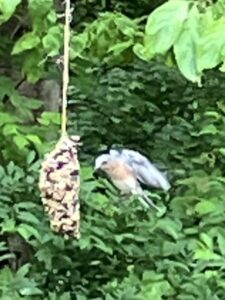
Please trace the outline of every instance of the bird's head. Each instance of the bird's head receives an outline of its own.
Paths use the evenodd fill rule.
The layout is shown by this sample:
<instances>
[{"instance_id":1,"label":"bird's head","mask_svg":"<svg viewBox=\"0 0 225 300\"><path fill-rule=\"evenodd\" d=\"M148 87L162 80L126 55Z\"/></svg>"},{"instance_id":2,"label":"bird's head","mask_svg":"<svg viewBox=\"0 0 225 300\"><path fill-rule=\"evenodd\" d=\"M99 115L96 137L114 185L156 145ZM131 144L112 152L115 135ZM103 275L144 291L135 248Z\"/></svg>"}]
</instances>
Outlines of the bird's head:
<instances>
[{"instance_id":1,"label":"bird's head","mask_svg":"<svg viewBox=\"0 0 225 300\"><path fill-rule=\"evenodd\" d=\"M98 156L95 161L95 169L94 167L95 172L102 171L107 172L108 166L109 168L110 155L106 154L101 154L103 155Z\"/></svg>"}]
</instances>

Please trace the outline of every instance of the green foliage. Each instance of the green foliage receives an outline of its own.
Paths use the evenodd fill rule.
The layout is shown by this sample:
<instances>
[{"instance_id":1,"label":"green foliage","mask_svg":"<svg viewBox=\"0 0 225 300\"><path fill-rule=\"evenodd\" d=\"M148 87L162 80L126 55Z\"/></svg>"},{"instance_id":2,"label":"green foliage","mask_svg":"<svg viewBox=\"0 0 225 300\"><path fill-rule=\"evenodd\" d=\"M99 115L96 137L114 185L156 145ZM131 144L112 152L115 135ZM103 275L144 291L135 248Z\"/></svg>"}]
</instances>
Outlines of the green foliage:
<instances>
[{"instance_id":1,"label":"green foliage","mask_svg":"<svg viewBox=\"0 0 225 300\"><path fill-rule=\"evenodd\" d=\"M78 125L82 134L88 159L89 155L96 155L100 145L106 146L114 143L136 149L146 154L155 162L167 167L173 187L169 199L158 192L158 204L167 207L166 215L158 219L152 211L148 213L137 207L123 209L120 203L120 221L114 216L121 231L119 235L111 234L120 242L118 252L126 254L131 274L118 283L118 273L115 281L107 285L113 295L108 299L116 299L126 297L130 299L146 299L154 296L158 299L214 299L223 299L223 289L221 285L223 276L222 264L223 266L224 209L224 152L223 148L225 121L223 99L225 90L224 76L214 72L208 74L204 88L198 88L185 81L177 72L157 63L145 64L138 60L124 68L98 69L87 66L79 71L75 79L76 87L72 98L76 99L75 106L79 106ZM152 272L154 276L161 276L152 284L147 284L146 291L141 280L144 272ZM77 114L73 114L73 101L70 101L71 125L74 124L73 117L77 118ZM132 243L125 244L128 237L132 238ZM107 227L111 226L107 218ZM115 244L112 248L115 256ZM201 292L204 285L205 293ZM104 230L103 237L107 236ZM111 202L115 197L111 196Z\"/></svg>"},{"instance_id":2,"label":"green foliage","mask_svg":"<svg viewBox=\"0 0 225 300\"><path fill-rule=\"evenodd\" d=\"M224 68L224 51L225 41L223 37L224 19L224 13L225 9L224 0L220 0L210 6L203 2L188 2L184 0L169 0L158 7L148 15L146 23L143 27L143 18L132 19L119 12L108 12L100 13L98 18L86 26L84 31L72 37L71 59L81 58L85 60L90 60L98 64L104 63L116 65L133 61L136 56L147 61L154 59L161 60L168 64L168 54L170 58L170 64L176 65L184 77L196 83L201 84L202 75L204 71L221 65L221 72ZM27 7L29 19L28 23L29 30L18 38L12 48L12 55L20 55L23 72L31 82L37 82L45 73L48 59L59 54L62 47L62 27L57 20L57 15L53 8L53 0L41 1L29 0ZM2 22L6 22L20 5L20 1L16 1L12 7L8 7L7 1L2 0ZM100 10L108 7L107 3L102 3ZM95 8L99 11L99 5Z\"/></svg>"},{"instance_id":3,"label":"green foliage","mask_svg":"<svg viewBox=\"0 0 225 300\"><path fill-rule=\"evenodd\" d=\"M12 17L16 9L16 13L15 15L19 21L15 25L16 29L12 31L11 39L14 39L15 43L11 45L11 49L6 49L13 55L17 56L14 60L14 64L22 69L22 73L27 77L28 81L35 83L36 82L45 75L48 59L59 54L62 47L63 35L62 25L58 21L57 15L54 9L54 0L44 0L40 1L32 0L27 1L27 5L22 6L22 1L15 0L11 1L1 0L0 5L0 10L2 13L0 21L0 24L7 21ZM24 26L26 27L26 31L23 30L23 34L17 37L17 32ZM7 25L5 25L6 29Z\"/></svg>"},{"instance_id":4,"label":"green foliage","mask_svg":"<svg viewBox=\"0 0 225 300\"><path fill-rule=\"evenodd\" d=\"M145 0L139 0L138 5L134 1L124 0L112 0L108 1L90 0L77 0L75 1L73 0L70 2L76 5L76 12L74 12L74 18L73 22L79 27L83 28L83 23L89 23L98 17L98 14L107 11L114 11L122 13L132 18L141 17L144 15L148 14L152 11L158 6L165 1L163 0L151 0L153 1Z\"/></svg>"},{"instance_id":5,"label":"green foliage","mask_svg":"<svg viewBox=\"0 0 225 300\"><path fill-rule=\"evenodd\" d=\"M1 298L4 299L8 300L13 298L14 299L19 300L24 299L24 296L27 300L32 298L28 297L25 296L32 296L40 295L43 293L36 286L35 282L31 279L29 279L25 276L29 273L30 265L25 265L15 274L13 274L10 269L6 267L1 271L0 275L0 279L1 283L0 290Z\"/></svg>"},{"instance_id":6,"label":"green foliage","mask_svg":"<svg viewBox=\"0 0 225 300\"><path fill-rule=\"evenodd\" d=\"M101 17L86 27L85 31L79 35L74 36L71 41L72 49L71 58L74 59L78 57L85 59L89 58L90 60L94 57L99 59L95 62L98 63L103 59L104 62L110 62L110 60L117 62L123 60L125 55L129 55L128 51L134 43L140 33L138 31L138 22L131 20L125 16L119 13L106 13L99 16ZM129 57L125 59L129 61Z\"/></svg>"},{"instance_id":7,"label":"green foliage","mask_svg":"<svg viewBox=\"0 0 225 300\"><path fill-rule=\"evenodd\" d=\"M160 6L149 15L143 32L142 19L132 20L121 14L115 13L107 13L102 16L85 28L84 32L79 34L74 37L73 42L74 50L72 56L73 60L77 57L85 59L88 58L97 62L109 62L115 65L130 61L135 58L134 54L144 60L149 61L153 58L167 62L168 53L176 58L169 61L174 65L177 65L182 74L191 81L200 84L203 71L216 67L224 62L224 46L225 41L222 32L224 25L224 9L223 0L219 1L214 5L205 7L197 3L190 3L184 0L170 0ZM224 65L220 68L223 72Z\"/></svg>"},{"instance_id":8,"label":"green foliage","mask_svg":"<svg viewBox=\"0 0 225 300\"><path fill-rule=\"evenodd\" d=\"M149 299L166 300L213 300L224 299L225 209L225 182L224 178L225 156L224 138L225 120L224 97L225 93L224 74L215 70L205 73L203 87L199 88L184 79L178 71L176 65L184 76L194 82L198 82L204 70L216 67L224 61L224 40L222 31L224 20L224 4L222 0L210 5L205 2L168 1L151 12L154 5L144 0L138 5L130 1L88 1L84 4L94 6L93 15L85 14L85 20L96 20L88 24L83 23L82 18L78 26L80 33L72 36L71 59L71 79L69 109L69 132L76 133L78 128L84 143L80 153L82 165L81 206L82 219L80 240L66 240L50 231L48 219L43 210L37 185L41 160L57 139L60 121L58 113L44 112L41 100L22 96L8 76L0 76L0 136L1 144L0 167L0 264L0 299L72 300L144 300ZM62 29L53 6L53 0L9 1L0 0L0 31L3 41L0 50L1 61L20 70L29 81L35 82L54 73L50 58L59 55L62 44ZM168 194L158 191L151 190L152 196L159 206L165 209L164 215L158 217L154 211L143 208L137 199L124 201L105 179L97 180L92 175L93 160L98 151L113 144L121 145L141 151L168 173L173 188ZM15 21L17 30L8 32ZM83 1L78 1L78 9L82 9Z\"/></svg>"},{"instance_id":9,"label":"green foliage","mask_svg":"<svg viewBox=\"0 0 225 300\"><path fill-rule=\"evenodd\" d=\"M161 297L173 297L177 286L177 274L181 277L179 282L183 285L183 294L200 297L203 284L207 284L209 297L214 289L210 282L214 277L209 268L220 268L224 249L223 240L223 199L224 183L217 166L223 166L223 132L224 122L222 102L212 101L210 91L217 91L216 97L222 97L224 91L219 81L215 83L209 79L209 88L204 90L189 86L175 73L170 74L167 69L154 65L150 68L138 62L126 70L113 69L103 73L108 80L102 82L102 72L94 73L89 82L96 85L95 77L99 88L93 95L92 85L78 83L82 90L82 103L87 105L87 109L80 113L81 128L90 152L96 153L98 145L108 138L107 143L117 142L150 152L155 161L164 161L174 175L180 177L171 202L166 204L170 209L164 218L158 220L153 212L145 212L135 203L128 207L126 203L118 208L116 204L119 199L111 194L104 195L94 192L96 188L105 187L93 180L90 168L84 168L82 174L83 181L82 190L83 216L81 241L65 244L62 238L54 236L49 230L43 215L40 204L36 204L38 197L38 190L33 184L37 179L38 164L29 172L10 164L2 176L2 195L4 204L1 211L5 211L2 232L18 233L31 244L35 252L34 266L51 278L50 284L32 270L30 274L37 279L37 284L53 291L58 280L63 277L63 286L57 286L58 294L72 285L78 289L80 294L89 299L105 294L109 299L132 298L142 299L147 295ZM162 275L154 280L155 273L151 274L150 285L143 272L146 268L150 271L155 270ZM173 92L167 102L168 96L167 89L172 85L176 86L177 95ZM84 99L84 89L91 91L92 98ZM90 132L91 126L85 127L86 122L95 123L94 132ZM194 290L192 285L188 288L195 276L198 283ZM88 143L92 136L98 137L98 143ZM80 277L84 282L84 290L78 288ZM44 114L44 124L49 124L49 114ZM222 273L217 272L217 283L215 287L220 286L220 277ZM193 270L189 270L192 260L198 262ZM90 267L89 271L83 269L83 260ZM212 133L216 137L213 146L211 138ZM33 206L29 205L31 198L35 200ZM151 139L146 141L145 135L151 135ZM197 117L192 115L198 107ZM126 94L126 102L120 97ZM129 129L134 135L126 135ZM104 282L102 289L96 288ZM100 116L103 111L105 115L104 119ZM32 163L32 153L28 160ZM69 280L65 272L70 272ZM120 122L127 125L121 128ZM219 84L221 95L217 92ZM9 207L6 201L12 201ZM207 273L202 271L207 266ZM52 269L57 270L52 275ZM166 91L162 94L163 86ZM196 226L195 221L201 222ZM104 98L106 102L98 100ZM196 102L197 95L200 100ZM116 276L116 281L111 281ZM206 98L209 93L210 99Z\"/></svg>"},{"instance_id":10,"label":"green foliage","mask_svg":"<svg viewBox=\"0 0 225 300\"><path fill-rule=\"evenodd\" d=\"M55 113L45 112L41 114L37 112L42 108L43 104L40 100L28 98L23 96L15 89L12 81L8 78L4 76L0 76L0 83L0 137L2 141L1 150L1 157L7 160L12 160L10 159L18 160L27 155L30 149L35 149L40 153L42 153L48 149L50 145L44 142L47 133L56 133L52 136L57 136L57 132L59 128L60 120L59 115ZM38 126L34 123L38 121L43 126ZM19 151L20 155L16 155Z\"/></svg>"}]
</instances>

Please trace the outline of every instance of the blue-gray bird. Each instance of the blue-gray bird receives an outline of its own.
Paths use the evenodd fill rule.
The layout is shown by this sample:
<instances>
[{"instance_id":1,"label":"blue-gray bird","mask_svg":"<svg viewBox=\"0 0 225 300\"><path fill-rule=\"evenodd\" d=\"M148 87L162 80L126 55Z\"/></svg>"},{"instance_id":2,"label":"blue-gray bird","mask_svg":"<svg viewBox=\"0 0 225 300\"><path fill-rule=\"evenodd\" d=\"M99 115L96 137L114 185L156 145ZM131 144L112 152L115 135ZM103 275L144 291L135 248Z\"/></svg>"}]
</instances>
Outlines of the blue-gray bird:
<instances>
[{"instance_id":1,"label":"blue-gray bird","mask_svg":"<svg viewBox=\"0 0 225 300\"><path fill-rule=\"evenodd\" d=\"M141 186L140 183L150 187L154 187L163 189L165 191L169 191L170 185L165 175L161 172L143 155L136 151L127 149L115 150L117 149L111 149L108 154L103 154L97 157L95 161L95 171L102 170L117 188L125 195L135 195L139 197L139 199L143 199L146 204L153 207L158 210L160 210L147 195L146 195Z\"/></svg>"}]
</instances>

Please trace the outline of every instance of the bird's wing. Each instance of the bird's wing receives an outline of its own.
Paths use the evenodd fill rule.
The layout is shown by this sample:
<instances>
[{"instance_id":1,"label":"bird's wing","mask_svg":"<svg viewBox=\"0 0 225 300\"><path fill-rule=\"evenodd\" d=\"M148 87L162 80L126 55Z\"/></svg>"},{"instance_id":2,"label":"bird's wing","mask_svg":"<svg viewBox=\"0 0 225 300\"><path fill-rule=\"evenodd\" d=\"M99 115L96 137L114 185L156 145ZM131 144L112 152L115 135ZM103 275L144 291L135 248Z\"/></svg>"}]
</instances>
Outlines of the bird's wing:
<instances>
[{"instance_id":1,"label":"bird's wing","mask_svg":"<svg viewBox=\"0 0 225 300\"><path fill-rule=\"evenodd\" d=\"M110 156L117 157L118 157L123 160L130 165L133 169L135 173L138 180L144 184L150 186L152 186L164 189L166 192L170 187L170 185L166 177L143 155L138 152L133 150L125 149L118 150L112 149L114 150L110 150Z\"/></svg>"}]
</instances>

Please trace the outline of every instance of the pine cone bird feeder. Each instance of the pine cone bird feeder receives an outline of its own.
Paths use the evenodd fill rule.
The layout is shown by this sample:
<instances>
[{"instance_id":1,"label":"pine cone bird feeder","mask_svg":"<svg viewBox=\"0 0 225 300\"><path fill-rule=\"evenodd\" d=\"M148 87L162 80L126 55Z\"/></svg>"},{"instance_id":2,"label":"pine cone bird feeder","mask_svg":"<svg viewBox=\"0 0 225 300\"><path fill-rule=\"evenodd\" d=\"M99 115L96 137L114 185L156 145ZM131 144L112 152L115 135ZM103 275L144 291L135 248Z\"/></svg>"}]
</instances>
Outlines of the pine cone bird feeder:
<instances>
[{"instance_id":1,"label":"pine cone bird feeder","mask_svg":"<svg viewBox=\"0 0 225 300\"><path fill-rule=\"evenodd\" d=\"M80 178L80 169L79 162L77 158L78 147L80 144L80 140L79 136L68 137L63 135L56 145L53 151L46 155L46 158L42 165L40 176L39 185L43 204L50 218L51 227L54 231L59 232L68 237L73 237L80 238L80 205L79 200Z\"/></svg>"}]
</instances>

